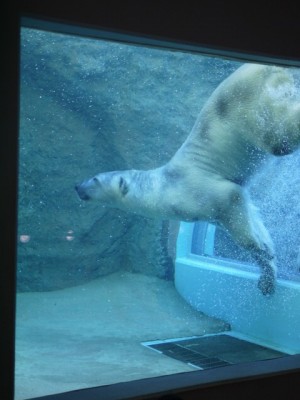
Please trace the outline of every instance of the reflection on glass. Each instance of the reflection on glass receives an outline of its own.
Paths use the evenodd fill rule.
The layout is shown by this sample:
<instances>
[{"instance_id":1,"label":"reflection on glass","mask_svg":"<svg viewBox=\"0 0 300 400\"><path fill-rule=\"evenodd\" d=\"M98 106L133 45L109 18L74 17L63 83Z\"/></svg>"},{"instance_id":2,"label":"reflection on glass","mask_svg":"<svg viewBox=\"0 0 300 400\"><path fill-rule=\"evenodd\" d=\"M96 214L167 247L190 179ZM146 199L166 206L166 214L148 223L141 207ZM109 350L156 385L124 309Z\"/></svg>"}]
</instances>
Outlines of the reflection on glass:
<instances>
[{"instance_id":1,"label":"reflection on glass","mask_svg":"<svg viewBox=\"0 0 300 400\"><path fill-rule=\"evenodd\" d=\"M197 173L190 174L190 164L202 154L202 185L215 173L213 163L195 142L192 147L185 141L190 131L195 132L201 126L202 142L209 146L211 128L215 133L215 162L231 175L225 178L235 186L245 182L273 240L280 274L296 282L299 275L299 175L296 167L299 163L300 152L273 159L248 182L246 178L265 157L254 145L247 148L248 164L234 164L234 156L224 159L219 146L227 147L227 152L245 151L230 135L222 143L222 131L231 123L233 135L242 134L250 117L253 129L271 128L294 134L292 144L285 139L273 146L272 152L279 155L296 149L298 140L296 123L299 74L297 68L274 76L268 92L268 101L276 104L276 108L251 107L237 87L233 98L240 117L231 121L228 117L232 104L220 95L215 114L206 112L197 120L200 110L210 105L212 92L242 65L238 62L216 58L59 34L22 28L19 165L18 277L16 351L16 400L79 389L248 361L282 356L284 349L255 348L235 336L228 321L194 308L180 296L174 284L176 269L176 243L181 219L196 222L209 212L211 225L218 218L224 203L221 198L217 209L211 206L212 186L201 197L197 191ZM209 239L214 241L208 253L198 243L198 253L214 264L214 258L254 263L252 258L241 259L232 241L217 228ZM256 249L254 262L262 264L271 255L266 247L262 256ZM136 190L148 192L137 204L132 181ZM284 112L287 118L275 126L276 114ZM272 276L268 275L265 294L275 296L269 288ZM124 175L107 171L135 170ZM188 179L191 187L179 186L183 179ZM184 167L178 161L186 156L187 160ZM285 82L285 73L295 80ZM230 225L240 224L237 217ZM100 200L99 189L104 196Z\"/></svg>"}]
</instances>

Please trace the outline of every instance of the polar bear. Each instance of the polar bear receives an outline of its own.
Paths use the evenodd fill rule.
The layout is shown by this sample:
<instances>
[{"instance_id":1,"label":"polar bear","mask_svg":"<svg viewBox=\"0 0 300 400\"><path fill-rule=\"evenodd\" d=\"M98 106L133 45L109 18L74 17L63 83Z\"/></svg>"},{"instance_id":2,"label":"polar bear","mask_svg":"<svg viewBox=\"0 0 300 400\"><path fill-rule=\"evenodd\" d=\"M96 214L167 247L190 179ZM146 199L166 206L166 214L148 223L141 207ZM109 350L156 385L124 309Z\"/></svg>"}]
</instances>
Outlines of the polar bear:
<instances>
[{"instance_id":1,"label":"polar bear","mask_svg":"<svg viewBox=\"0 0 300 400\"><path fill-rule=\"evenodd\" d=\"M206 220L223 227L239 245L251 251L261 269L261 274L258 285L264 295L272 294L275 289L276 273L275 258L272 241L244 186L257 169L267 158L267 153L279 156L288 154L295 150L300 143L300 102L296 100L293 79L287 68L254 64L246 64L239 68L218 86L202 109L190 134L171 160L161 167L151 170L135 170L104 172L84 181L76 187L79 197L84 200L95 199L104 204L150 217L188 221Z\"/></svg>"}]
</instances>

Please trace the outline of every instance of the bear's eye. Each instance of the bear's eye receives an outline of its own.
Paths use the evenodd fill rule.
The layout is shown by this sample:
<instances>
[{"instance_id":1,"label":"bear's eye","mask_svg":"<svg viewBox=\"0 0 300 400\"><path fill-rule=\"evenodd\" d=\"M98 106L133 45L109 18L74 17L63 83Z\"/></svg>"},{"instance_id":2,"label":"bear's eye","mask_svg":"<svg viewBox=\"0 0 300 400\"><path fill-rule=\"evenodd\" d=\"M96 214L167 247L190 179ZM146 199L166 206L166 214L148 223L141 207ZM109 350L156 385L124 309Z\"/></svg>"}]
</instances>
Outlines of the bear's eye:
<instances>
[{"instance_id":1,"label":"bear's eye","mask_svg":"<svg viewBox=\"0 0 300 400\"><path fill-rule=\"evenodd\" d=\"M128 185L126 181L123 177L120 177L119 182L119 187L122 194L124 196L128 193L129 189Z\"/></svg>"},{"instance_id":2,"label":"bear's eye","mask_svg":"<svg viewBox=\"0 0 300 400\"><path fill-rule=\"evenodd\" d=\"M99 179L98 180L95 176L93 179L92 177L92 181L95 185L100 186L101 186Z\"/></svg>"},{"instance_id":3,"label":"bear's eye","mask_svg":"<svg viewBox=\"0 0 300 400\"><path fill-rule=\"evenodd\" d=\"M95 176L93 179L93 183L97 185L101 185L100 184L99 178L98 180Z\"/></svg>"}]
</instances>

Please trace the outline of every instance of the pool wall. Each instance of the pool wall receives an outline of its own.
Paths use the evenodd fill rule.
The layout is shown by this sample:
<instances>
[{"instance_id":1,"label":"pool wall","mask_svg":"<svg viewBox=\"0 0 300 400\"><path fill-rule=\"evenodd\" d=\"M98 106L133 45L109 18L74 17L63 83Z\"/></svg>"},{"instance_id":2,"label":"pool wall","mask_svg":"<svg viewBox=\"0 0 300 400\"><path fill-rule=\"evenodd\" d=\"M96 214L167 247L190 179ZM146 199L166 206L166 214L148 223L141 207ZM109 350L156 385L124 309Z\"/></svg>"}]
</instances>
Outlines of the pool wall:
<instances>
[{"instance_id":1,"label":"pool wall","mask_svg":"<svg viewBox=\"0 0 300 400\"><path fill-rule=\"evenodd\" d=\"M219 265L211 262L210 258L196 256L190 253L194 224L181 223L177 244L177 252L175 266L175 286L180 294L193 308L206 314L224 320L230 324L231 328L236 334L256 342L290 354L300 353L300 284L292 281L278 280L275 294L270 296L263 296L257 287L259 274L243 270L236 267Z\"/></svg>"}]
</instances>

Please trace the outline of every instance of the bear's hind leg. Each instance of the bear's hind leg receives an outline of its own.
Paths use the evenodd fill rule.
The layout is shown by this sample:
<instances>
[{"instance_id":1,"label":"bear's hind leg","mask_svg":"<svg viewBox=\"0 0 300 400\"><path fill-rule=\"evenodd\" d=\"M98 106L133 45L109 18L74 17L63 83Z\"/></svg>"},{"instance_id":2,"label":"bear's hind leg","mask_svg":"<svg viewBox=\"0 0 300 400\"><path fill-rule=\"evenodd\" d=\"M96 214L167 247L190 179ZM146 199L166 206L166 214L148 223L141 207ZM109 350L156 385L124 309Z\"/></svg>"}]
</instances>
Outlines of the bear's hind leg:
<instances>
[{"instance_id":1,"label":"bear's hind leg","mask_svg":"<svg viewBox=\"0 0 300 400\"><path fill-rule=\"evenodd\" d=\"M268 232L260 218L256 209L246 197L242 189L236 189L231 197L231 202L227 210L222 213L222 217L219 221L225 229L240 246L250 251L256 260L261 270L261 274L258 285L259 288L264 295L268 295L274 293L275 289L276 275L276 270L275 259L272 240Z\"/></svg>"}]
</instances>

